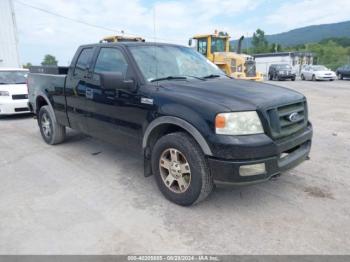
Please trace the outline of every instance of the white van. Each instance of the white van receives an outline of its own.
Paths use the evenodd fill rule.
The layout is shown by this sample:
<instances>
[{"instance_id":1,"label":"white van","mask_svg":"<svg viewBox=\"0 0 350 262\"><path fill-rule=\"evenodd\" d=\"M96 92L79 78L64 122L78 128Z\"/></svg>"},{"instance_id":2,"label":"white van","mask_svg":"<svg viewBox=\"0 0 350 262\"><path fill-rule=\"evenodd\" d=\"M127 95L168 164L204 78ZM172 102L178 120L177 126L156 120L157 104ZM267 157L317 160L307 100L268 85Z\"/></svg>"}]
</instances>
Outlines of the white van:
<instances>
[{"instance_id":1,"label":"white van","mask_svg":"<svg viewBox=\"0 0 350 262\"><path fill-rule=\"evenodd\" d=\"M28 91L26 82L28 71L27 69L15 68L0 68L0 115L7 115L28 113L30 112L28 106Z\"/></svg>"}]
</instances>

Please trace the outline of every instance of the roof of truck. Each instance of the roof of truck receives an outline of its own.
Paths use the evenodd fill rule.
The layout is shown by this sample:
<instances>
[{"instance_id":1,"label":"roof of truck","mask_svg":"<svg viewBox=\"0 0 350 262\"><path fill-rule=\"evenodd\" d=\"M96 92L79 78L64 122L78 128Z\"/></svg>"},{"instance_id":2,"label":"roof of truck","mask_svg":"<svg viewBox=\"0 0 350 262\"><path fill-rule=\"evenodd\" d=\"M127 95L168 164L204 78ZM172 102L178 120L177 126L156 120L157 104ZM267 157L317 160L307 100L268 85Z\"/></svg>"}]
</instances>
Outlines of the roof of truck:
<instances>
[{"instance_id":1,"label":"roof of truck","mask_svg":"<svg viewBox=\"0 0 350 262\"><path fill-rule=\"evenodd\" d=\"M83 45L81 47L101 46L159 46L163 45L172 46L178 46L187 47L183 45L181 45L168 43L154 42L114 42L110 43L98 43Z\"/></svg>"}]
</instances>

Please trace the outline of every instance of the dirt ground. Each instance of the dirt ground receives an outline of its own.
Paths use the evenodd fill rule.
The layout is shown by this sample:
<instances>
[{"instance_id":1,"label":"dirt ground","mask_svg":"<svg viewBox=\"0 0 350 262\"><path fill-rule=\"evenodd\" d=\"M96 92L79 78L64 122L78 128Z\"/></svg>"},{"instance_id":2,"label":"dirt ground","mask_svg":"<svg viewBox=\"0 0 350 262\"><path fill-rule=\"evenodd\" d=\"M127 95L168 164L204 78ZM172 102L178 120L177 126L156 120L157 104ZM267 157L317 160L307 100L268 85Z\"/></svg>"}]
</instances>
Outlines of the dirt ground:
<instances>
[{"instance_id":1,"label":"dirt ground","mask_svg":"<svg viewBox=\"0 0 350 262\"><path fill-rule=\"evenodd\" d=\"M350 254L350 81L320 82L272 82L305 93L309 102L310 118L314 127L314 135L311 159L275 180L253 186L232 188L217 188L205 202L192 207L179 207L165 200L157 188L153 177L143 178L143 162L139 155L124 148L119 148L74 132L69 132L67 141L63 144L49 147L42 140L35 121L29 116L0 118L0 254L214 254Z\"/></svg>"}]
</instances>

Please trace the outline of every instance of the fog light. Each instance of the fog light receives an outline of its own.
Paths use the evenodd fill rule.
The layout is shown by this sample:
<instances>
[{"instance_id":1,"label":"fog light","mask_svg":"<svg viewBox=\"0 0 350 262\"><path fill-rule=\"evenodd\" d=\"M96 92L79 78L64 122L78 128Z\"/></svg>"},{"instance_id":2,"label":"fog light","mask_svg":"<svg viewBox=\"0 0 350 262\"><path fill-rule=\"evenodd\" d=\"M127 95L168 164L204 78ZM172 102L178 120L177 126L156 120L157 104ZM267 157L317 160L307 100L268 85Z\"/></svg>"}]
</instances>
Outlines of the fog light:
<instances>
[{"instance_id":1,"label":"fog light","mask_svg":"<svg viewBox=\"0 0 350 262\"><path fill-rule=\"evenodd\" d=\"M246 165L240 166L239 172L240 174L240 176L253 176L262 174L266 172L265 163L259 163L261 164Z\"/></svg>"}]
</instances>

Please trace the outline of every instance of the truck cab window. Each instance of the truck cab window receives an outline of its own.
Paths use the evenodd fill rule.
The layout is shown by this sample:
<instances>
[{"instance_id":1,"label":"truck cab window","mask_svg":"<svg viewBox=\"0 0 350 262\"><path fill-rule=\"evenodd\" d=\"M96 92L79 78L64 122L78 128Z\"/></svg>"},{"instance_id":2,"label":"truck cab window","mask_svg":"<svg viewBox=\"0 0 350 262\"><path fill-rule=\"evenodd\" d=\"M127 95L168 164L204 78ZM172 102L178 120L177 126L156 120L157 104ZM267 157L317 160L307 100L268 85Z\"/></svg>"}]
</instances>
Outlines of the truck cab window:
<instances>
[{"instance_id":1,"label":"truck cab window","mask_svg":"<svg viewBox=\"0 0 350 262\"><path fill-rule=\"evenodd\" d=\"M207 39L205 38L201 39L198 39L197 47L197 51L205 56L207 55Z\"/></svg>"},{"instance_id":2,"label":"truck cab window","mask_svg":"<svg viewBox=\"0 0 350 262\"><path fill-rule=\"evenodd\" d=\"M76 74L80 72L85 71L89 66L93 52L93 48L83 48L78 58L74 72L74 74Z\"/></svg>"},{"instance_id":3,"label":"truck cab window","mask_svg":"<svg viewBox=\"0 0 350 262\"><path fill-rule=\"evenodd\" d=\"M128 65L128 64L124 56L120 50L115 48L101 48L100 52L96 61L96 64L94 69L94 73L109 72L120 72L125 76L127 71Z\"/></svg>"},{"instance_id":4,"label":"truck cab window","mask_svg":"<svg viewBox=\"0 0 350 262\"><path fill-rule=\"evenodd\" d=\"M225 40L221 38L213 37L212 36L211 50L212 54L214 52L224 52L225 50Z\"/></svg>"}]
</instances>

